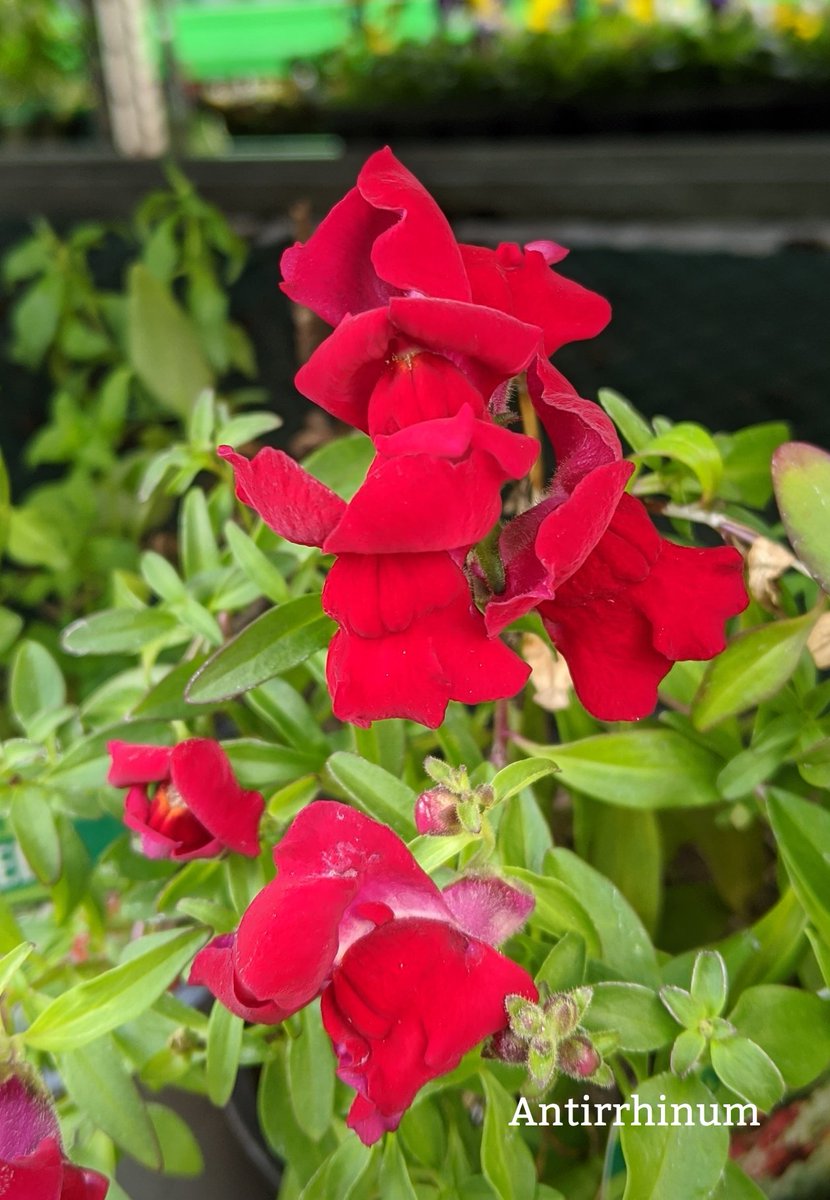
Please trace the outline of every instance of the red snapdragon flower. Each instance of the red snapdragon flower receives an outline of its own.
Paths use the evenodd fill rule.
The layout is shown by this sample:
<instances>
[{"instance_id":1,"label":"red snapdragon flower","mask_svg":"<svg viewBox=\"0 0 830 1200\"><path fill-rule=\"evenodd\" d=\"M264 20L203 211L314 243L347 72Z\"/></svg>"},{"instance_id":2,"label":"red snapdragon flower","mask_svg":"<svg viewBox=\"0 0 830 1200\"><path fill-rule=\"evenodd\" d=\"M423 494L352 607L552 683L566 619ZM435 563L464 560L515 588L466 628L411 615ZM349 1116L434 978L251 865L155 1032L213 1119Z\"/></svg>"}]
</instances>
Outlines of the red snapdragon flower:
<instances>
[{"instance_id":1,"label":"red snapdragon flower","mask_svg":"<svg viewBox=\"0 0 830 1200\"><path fill-rule=\"evenodd\" d=\"M4 1200L104 1200L110 1183L98 1172L74 1166L64 1156L58 1123L51 1104L39 1085L19 1071L7 1068L0 1082L0 1194Z\"/></svg>"},{"instance_id":2,"label":"red snapdragon flower","mask_svg":"<svg viewBox=\"0 0 830 1200\"><path fill-rule=\"evenodd\" d=\"M278 874L249 905L235 934L216 938L195 957L190 982L207 986L228 1009L254 1022L277 1023L321 995L323 1021L338 1058L338 1075L357 1091L347 1122L367 1145L394 1128L422 1085L454 1068L467 1051L508 1024L504 999L513 994L538 998L531 976L493 948L517 931L532 910L533 898L497 878L466 877L440 892L393 831L344 804L319 800L301 811L273 852Z\"/></svg>"},{"instance_id":3,"label":"red snapdragon flower","mask_svg":"<svg viewBox=\"0 0 830 1200\"><path fill-rule=\"evenodd\" d=\"M677 660L708 660L725 648L724 622L748 605L740 553L731 547L704 549L679 546L659 536L642 503L624 492L634 465L622 460L619 444L610 422L597 406L579 398L559 373L541 358L528 378L534 404L555 446L557 469L549 497L507 525L499 541L506 579L505 590L491 599L486 612L488 630L495 634L520 615L536 607L554 644L567 661L578 697L589 711L603 720L633 720L648 715L656 705L658 684Z\"/></svg>"},{"instance_id":4,"label":"red snapdragon flower","mask_svg":"<svg viewBox=\"0 0 830 1200\"><path fill-rule=\"evenodd\" d=\"M149 858L169 858L179 861L216 856L226 848L254 858L259 852L258 828L264 805L261 793L243 790L236 780L226 754L216 742L201 738L190 738L172 747L133 744L115 740L107 744L111 760L108 782L117 787L128 787L124 815L125 825L139 833L143 853Z\"/></svg>"},{"instance_id":5,"label":"red snapdragon flower","mask_svg":"<svg viewBox=\"0 0 830 1200\"><path fill-rule=\"evenodd\" d=\"M455 461L425 452L380 459L361 491L348 505L284 453L265 447L250 461L223 446L218 453L234 465L238 498L253 508L274 531L292 541L340 552L323 588L323 608L341 625L329 648L326 674L336 717L361 725L388 717L407 717L434 728L440 724L450 699L472 704L515 693L523 687L530 669L500 640L488 637L481 613L475 608L461 564L469 544L486 533L496 516L483 504L484 517L474 504L460 508L452 489L456 469L462 481L473 468L469 459ZM482 479L503 470L492 455L490 466L479 466ZM493 425L486 427L495 435L506 432ZM434 487L429 486L430 469L434 472Z\"/></svg>"}]
</instances>

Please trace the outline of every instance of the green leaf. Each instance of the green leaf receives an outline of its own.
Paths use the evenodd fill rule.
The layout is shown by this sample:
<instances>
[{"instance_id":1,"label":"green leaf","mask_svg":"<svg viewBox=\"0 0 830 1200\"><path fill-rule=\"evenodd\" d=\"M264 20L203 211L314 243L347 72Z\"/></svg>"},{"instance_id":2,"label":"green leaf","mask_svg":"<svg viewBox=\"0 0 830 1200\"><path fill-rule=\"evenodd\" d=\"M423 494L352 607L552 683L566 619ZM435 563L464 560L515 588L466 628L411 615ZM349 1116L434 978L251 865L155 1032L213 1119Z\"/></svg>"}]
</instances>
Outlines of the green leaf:
<instances>
[{"instance_id":1,"label":"green leaf","mask_svg":"<svg viewBox=\"0 0 830 1200\"><path fill-rule=\"evenodd\" d=\"M373 1149L363 1145L355 1136L345 1139L322 1164L300 1194L299 1200L331 1200L335 1197L339 1200L357 1200L358 1194L357 1187L369 1169L374 1155Z\"/></svg>"},{"instance_id":2,"label":"green leaf","mask_svg":"<svg viewBox=\"0 0 830 1200\"><path fill-rule=\"evenodd\" d=\"M9 557L15 562L23 566L42 566L57 572L69 570L70 560L65 543L58 529L40 512L31 505L12 509L10 514L6 549Z\"/></svg>"},{"instance_id":3,"label":"green leaf","mask_svg":"<svg viewBox=\"0 0 830 1200\"><path fill-rule=\"evenodd\" d=\"M546 861L546 873L567 885L583 904L600 935L604 963L612 971L631 981L655 988L659 982L656 954L642 922L615 886L568 849L558 848L550 853Z\"/></svg>"},{"instance_id":4,"label":"green leaf","mask_svg":"<svg viewBox=\"0 0 830 1200\"><path fill-rule=\"evenodd\" d=\"M536 1171L532 1155L522 1136L520 1128L509 1125L516 1108L514 1099L490 1072L483 1071L481 1075L486 1103L481 1145L481 1167L486 1178L499 1200L533 1200L536 1190Z\"/></svg>"},{"instance_id":5,"label":"green leaf","mask_svg":"<svg viewBox=\"0 0 830 1200\"><path fill-rule=\"evenodd\" d=\"M418 1200L417 1194L411 1180L404 1155L399 1144L397 1136L393 1133L386 1136L384 1141L383 1154L379 1178L380 1194L384 1200Z\"/></svg>"},{"instance_id":6,"label":"green leaf","mask_svg":"<svg viewBox=\"0 0 830 1200\"><path fill-rule=\"evenodd\" d=\"M743 992L728 1019L738 1032L759 1045L775 1063L789 1088L803 1088L823 1073L830 1060L830 1000L796 988L778 985L762 985L749 988Z\"/></svg>"},{"instance_id":7,"label":"green leaf","mask_svg":"<svg viewBox=\"0 0 830 1200\"><path fill-rule=\"evenodd\" d=\"M66 687L60 668L46 649L37 642L25 640L18 645L12 660L9 687L9 701L12 712L21 728L30 736L34 736L30 731L35 727L38 718L63 706L66 699Z\"/></svg>"},{"instance_id":8,"label":"green leaf","mask_svg":"<svg viewBox=\"0 0 830 1200\"><path fill-rule=\"evenodd\" d=\"M49 273L30 286L13 307L11 317L14 339L12 353L15 360L33 369L38 367L52 344L57 332L65 296L64 280L59 274Z\"/></svg>"},{"instance_id":9,"label":"green leaf","mask_svg":"<svg viewBox=\"0 0 830 1200\"><path fill-rule=\"evenodd\" d=\"M782 422L770 422L751 426L728 435L715 435L723 459L724 471L719 493L723 498L737 501L754 509L763 510L769 502L772 494L771 461L773 453L791 435L788 425Z\"/></svg>"},{"instance_id":10,"label":"green leaf","mask_svg":"<svg viewBox=\"0 0 830 1200\"><path fill-rule=\"evenodd\" d=\"M154 276L143 264L134 263L128 274L128 308L129 354L131 363L139 378L157 400L176 415L186 418L202 390L213 387L214 377L213 372L203 352L194 326L172 295L168 287Z\"/></svg>"},{"instance_id":11,"label":"green leaf","mask_svg":"<svg viewBox=\"0 0 830 1200\"><path fill-rule=\"evenodd\" d=\"M300 693L284 680L275 678L248 692L245 702L255 713L278 733L281 739L298 749L308 752L319 750L324 759L328 754L329 748L327 738L320 728L319 722Z\"/></svg>"},{"instance_id":12,"label":"green leaf","mask_svg":"<svg viewBox=\"0 0 830 1200\"><path fill-rule=\"evenodd\" d=\"M678 1023L689 1029L696 1029L700 1022L706 1015L698 1001L693 998L690 992L683 988L670 984L663 986L660 990L660 997L662 1002Z\"/></svg>"},{"instance_id":13,"label":"green leaf","mask_svg":"<svg viewBox=\"0 0 830 1200\"><path fill-rule=\"evenodd\" d=\"M51 806L43 792L35 786L21 786L15 789L9 815L12 828L26 860L40 882L48 886L56 883L60 877L62 868L62 850L60 838Z\"/></svg>"},{"instance_id":14,"label":"green leaf","mask_svg":"<svg viewBox=\"0 0 830 1200\"><path fill-rule=\"evenodd\" d=\"M827 535L827 514L830 509L830 454L815 446L801 442L788 442L777 449L772 460L772 476L776 499L789 539L796 553L825 591L830 591L830 546Z\"/></svg>"},{"instance_id":15,"label":"green leaf","mask_svg":"<svg viewBox=\"0 0 830 1200\"><path fill-rule=\"evenodd\" d=\"M364 480L375 453L373 442L363 433L355 433L326 443L303 460L303 467L343 499L350 500Z\"/></svg>"},{"instance_id":16,"label":"green leaf","mask_svg":"<svg viewBox=\"0 0 830 1200\"><path fill-rule=\"evenodd\" d=\"M23 618L17 613L7 608L0 606L0 654L4 654L8 648L12 646L23 628L24 624ZM0 541L0 553L2 553L2 541Z\"/></svg>"},{"instance_id":17,"label":"green leaf","mask_svg":"<svg viewBox=\"0 0 830 1200\"><path fill-rule=\"evenodd\" d=\"M563 936L551 950L536 975L537 984L545 983L553 991L565 991L581 985L585 980L586 948L584 940L577 933L569 932Z\"/></svg>"},{"instance_id":18,"label":"green leaf","mask_svg":"<svg viewBox=\"0 0 830 1200\"><path fill-rule=\"evenodd\" d=\"M60 1074L70 1098L93 1123L144 1166L158 1171L162 1165L161 1147L147 1109L113 1039L106 1037L87 1047L64 1053L59 1058Z\"/></svg>"},{"instance_id":19,"label":"green leaf","mask_svg":"<svg viewBox=\"0 0 830 1200\"><path fill-rule=\"evenodd\" d=\"M244 445L282 426L282 420L277 414L263 411L239 414L233 417L218 429L216 435L216 444L225 444L236 448Z\"/></svg>"},{"instance_id":20,"label":"green leaf","mask_svg":"<svg viewBox=\"0 0 830 1200\"><path fill-rule=\"evenodd\" d=\"M657 813L653 810L625 808L582 799L580 822L587 836L587 845L583 853L590 864L619 888L653 936L657 924L662 900L663 857L661 831Z\"/></svg>"},{"instance_id":21,"label":"green leaf","mask_svg":"<svg viewBox=\"0 0 830 1200\"><path fill-rule=\"evenodd\" d=\"M207 499L202 488L192 488L184 497L180 517L181 559L185 577L189 581L199 574L216 570L219 566L219 552L213 532Z\"/></svg>"},{"instance_id":22,"label":"green leaf","mask_svg":"<svg viewBox=\"0 0 830 1200\"><path fill-rule=\"evenodd\" d=\"M531 925L558 939L570 933L576 933L585 945L590 956L599 959L602 954L602 945L598 931L583 902L574 890L562 881L538 874L529 870L511 867L511 876L531 889L535 898L535 906L530 918Z\"/></svg>"},{"instance_id":23,"label":"green leaf","mask_svg":"<svg viewBox=\"0 0 830 1200\"><path fill-rule=\"evenodd\" d=\"M289 1041L287 1051L287 1064L290 1093L297 1124L313 1141L319 1141L332 1123L334 1107L335 1063L328 1037L323 1027L318 1002L306 1007L300 1015L300 1034Z\"/></svg>"},{"instance_id":24,"label":"green leaf","mask_svg":"<svg viewBox=\"0 0 830 1200\"><path fill-rule=\"evenodd\" d=\"M767 1053L753 1041L739 1034L722 1039L713 1039L710 1044L710 1050L712 1066L721 1081L737 1095L765 1112L771 1110L784 1094L785 1086L781 1073Z\"/></svg>"},{"instance_id":25,"label":"green leaf","mask_svg":"<svg viewBox=\"0 0 830 1200\"><path fill-rule=\"evenodd\" d=\"M236 1079L244 1029L244 1019L233 1014L217 1000L213 1006L209 1019L206 1052L206 1077L208 1098L218 1107L224 1107L230 1099Z\"/></svg>"},{"instance_id":26,"label":"green leaf","mask_svg":"<svg viewBox=\"0 0 830 1200\"><path fill-rule=\"evenodd\" d=\"M334 629L334 623L321 612L319 595L308 595L279 606L263 614L212 655L194 675L185 691L189 703L205 703L225 700L245 692L305 661L311 654L327 646Z\"/></svg>"},{"instance_id":27,"label":"green leaf","mask_svg":"<svg viewBox=\"0 0 830 1200\"><path fill-rule=\"evenodd\" d=\"M728 1161L726 1165L722 1179L712 1195L710 1200L766 1200L766 1195L741 1169L734 1161Z\"/></svg>"},{"instance_id":28,"label":"green leaf","mask_svg":"<svg viewBox=\"0 0 830 1200\"><path fill-rule=\"evenodd\" d=\"M688 467L699 480L703 500L709 500L716 493L720 482L723 466L719 450L712 436L700 425L690 422L680 422L653 438L639 450L637 457L645 458L659 455L679 462Z\"/></svg>"},{"instance_id":29,"label":"green leaf","mask_svg":"<svg viewBox=\"0 0 830 1200\"><path fill-rule=\"evenodd\" d=\"M175 616L159 608L135 609L120 608L101 611L75 621L64 630L61 639L61 645L66 652L77 656L92 655L135 654L144 649L148 643L165 637L179 626Z\"/></svg>"},{"instance_id":30,"label":"green leaf","mask_svg":"<svg viewBox=\"0 0 830 1200\"><path fill-rule=\"evenodd\" d=\"M690 993L702 1016L709 1018L719 1016L722 1012L727 999L728 985L726 966L722 956L716 951L704 950L697 955L693 970Z\"/></svg>"},{"instance_id":31,"label":"green leaf","mask_svg":"<svg viewBox=\"0 0 830 1200\"><path fill-rule=\"evenodd\" d=\"M777 789L771 789L768 799L768 814L779 849L799 902L826 941L830 942L830 814L818 805Z\"/></svg>"},{"instance_id":32,"label":"green leaf","mask_svg":"<svg viewBox=\"0 0 830 1200\"><path fill-rule=\"evenodd\" d=\"M705 732L726 718L747 711L778 692L795 672L810 633L817 619L817 613L811 612L800 617L775 621L740 634L731 640L722 654L712 661L706 671L692 707L692 718L696 728Z\"/></svg>"},{"instance_id":33,"label":"green leaf","mask_svg":"<svg viewBox=\"0 0 830 1200\"><path fill-rule=\"evenodd\" d=\"M415 792L399 779L379 766L348 752L337 752L328 759L327 770L334 780L358 806L370 816L392 827L401 837L410 838L415 834L414 818Z\"/></svg>"},{"instance_id":34,"label":"green leaf","mask_svg":"<svg viewBox=\"0 0 830 1200\"><path fill-rule=\"evenodd\" d=\"M691 1071L700 1060L705 1051L707 1042L703 1033L696 1029L684 1029L677 1037L672 1047L670 1063L672 1072L684 1078Z\"/></svg>"},{"instance_id":35,"label":"green leaf","mask_svg":"<svg viewBox=\"0 0 830 1200\"><path fill-rule=\"evenodd\" d=\"M625 807L652 809L659 808L692 807L717 803L719 799L715 783L721 761L702 746L693 743L674 731L643 728L603 734L549 747L519 740L518 743L526 754L551 759L558 765L562 782L599 800Z\"/></svg>"},{"instance_id":36,"label":"green leaf","mask_svg":"<svg viewBox=\"0 0 830 1200\"><path fill-rule=\"evenodd\" d=\"M443 837L424 835L413 838L408 845L410 850L418 863L427 874L432 873L455 857L475 840L469 833L460 834Z\"/></svg>"},{"instance_id":37,"label":"green leaf","mask_svg":"<svg viewBox=\"0 0 830 1200\"><path fill-rule=\"evenodd\" d=\"M637 1086L637 1094L641 1105L650 1104L654 1126L649 1126L647 1113L642 1113L639 1125L634 1124L631 1110L626 1115L626 1121L621 1130L621 1142L627 1168L626 1186L623 1200L694 1200L709 1200L710 1194L717 1185L727 1159L729 1144L729 1129L718 1125L706 1126L699 1123L698 1104L706 1105L706 1119L711 1122L714 1097L697 1078L679 1079L669 1074L661 1074ZM694 1124L668 1124L675 1116L671 1104L690 1104ZM658 1124L660 1102L667 1105L667 1125ZM678 1120L686 1122L689 1111L678 1109Z\"/></svg>"},{"instance_id":38,"label":"green leaf","mask_svg":"<svg viewBox=\"0 0 830 1200\"><path fill-rule=\"evenodd\" d=\"M327 1134L319 1143L309 1138L297 1124L291 1099L286 1064L286 1045L279 1043L273 1047L272 1056L266 1060L261 1072L257 1097L258 1123L268 1144L276 1155L289 1162L302 1185L310 1178L337 1145L332 1133Z\"/></svg>"},{"instance_id":39,"label":"green leaf","mask_svg":"<svg viewBox=\"0 0 830 1200\"><path fill-rule=\"evenodd\" d=\"M540 779L549 775L557 770L557 765L548 758L530 758L507 765L497 772L491 782L493 788L496 804L505 802Z\"/></svg>"},{"instance_id":40,"label":"green leaf","mask_svg":"<svg viewBox=\"0 0 830 1200\"><path fill-rule=\"evenodd\" d=\"M224 527L225 536L234 561L244 574L265 597L277 605L289 600L288 587L281 573L249 536L235 523L235 522L227 521Z\"/></svg>"},{"instance_id":41,"label":"green leaf","mask_svg":"<svg viewBox=\"0 0 830 1200\"><path fill-rule=\"evenodd\" d=\"M640 451L653 440L654 435L650 426L643 416L632 406L630 402L613 390L605 388L598 391L598 399L603 408L614 423L633 451Z\"/></svg>"},{"instance_id":42,"label":"green leaf","mask_svg":"<svg viewBox=\"0 0 830 1200\"><path fill-rule=\"evenodd\" d=\"M148 1112L161 1148L163 1168L164 1174L179 1177L191 1178L201 1175L204 1169L204 1163L200 1147L189 1127L179 1114L164 1105L151 1102L148 1106Z\"/></svg>"},{"instance_id":43,"label":"green leaf","mask_svg":"<svg viewBox=\"0 0 830 1200\"><path fill-rule=\"evenodd\" d=\"M141 953L139 943L134 957L94 978L78 984L51 1001L36 1018L24 1035L25 1042L36 1049L54 1051L72 1050L85 1045L120 1025L132 1020L150 1007L187 965L206 939L204 931L185 930Z\"/></svg>"},{"instance_id":44,"label":"green leaf","mask_svg":"<svg viewBox=\"0 0 830 1200\"><path fill-rule=\"evenodd\" d=\"M0 996L7 989L12 979L35 948L31 942L23 942L3 956L0 960Z\"/></svg>"},{"instance_id":45,"label":"green leaf","mask_svg":"<svg viewBox=\"0 0 830 1200\"><path fill-rule=\"evenodd\" d=\"M589 1031L603 1032L607 1030L618 1033L620 1050L633 1052L646 1052L658 1049L672 1042L678 1032L678 1027L661 1003L658 995L651 989L635 983L602 982L592 985L592 1000L582 1022Z\"/></svg>"}]
</instances>

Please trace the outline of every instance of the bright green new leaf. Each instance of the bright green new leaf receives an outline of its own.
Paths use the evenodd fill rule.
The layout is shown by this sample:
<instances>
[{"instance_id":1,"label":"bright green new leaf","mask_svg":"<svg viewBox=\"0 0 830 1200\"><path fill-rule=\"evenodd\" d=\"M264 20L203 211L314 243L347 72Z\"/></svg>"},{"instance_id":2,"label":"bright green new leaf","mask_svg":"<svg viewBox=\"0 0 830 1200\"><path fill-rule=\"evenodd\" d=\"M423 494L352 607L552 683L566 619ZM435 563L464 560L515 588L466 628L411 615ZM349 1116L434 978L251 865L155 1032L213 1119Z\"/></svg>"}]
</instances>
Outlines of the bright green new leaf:
<instances>
[{"instance_id":1,"label":"bright green new leaf","mask_svg":"<svg viewBox=\"0 0 830 1200\"><path fill-rule=\"evenodd\" d=\"M654 439L653 430L643 416L632 406L630 402L612 389L604 388L598 391L598 399L603 408L634 452L641 451Z\"/></svg>"},{"instance_id":2,"label":"bright green new leaf","mask_svg":"<svg viewBox=\"0 0 830 1200\"><path fill-rule=\"evenodd\" d=\"M720 1015L726 1002L728 987L726 966L722 956L717 951L703 950L696 956L690 988L690 994L704 1017L714 1017Z\"/></svg>"},{"instance_id":3,"label":"bright green new leaf","mask_svg":"<svg viewBox=\"0 0 830 1200\"><path fill-rule=\"evenodd\" d=\"M439 837L427 835L421 835L412 839L409 843L409 848L418 863L427 874L431 874L446 863L455 857L475 840L473 836L467 833Z\"/></svg>"},{"instance_id":4,"label":"bright green new leaf","mask_svg":"<svg viewBox=\"0 0 830 1200\"><path fill-rule=\"evenodd\" d=\"M830 813L818 805L777 789L771 789L768 801L769 819L794 890L804 910L825 939L830 942Z\"/></svg>"},{"instance_id":5,"label":"bright green new leaf","mask_svg":"<svg viewBox=\"0 0 830 1200\"><path fill-rule=\"evenodd\" d=\"M828 519L830 515L830 453L815 446L800 442L788 442L777 449L772 460L772 476L776 499L789 539L797 555L826 592L830 592L830 539L828 535Z\"/></svg>"},{"instance_id":6,"label":"bright green new leaf","mask_svg":"<svg viewBox=\"0 0 830 1200\"><path fill-rule=\"evenodd\" d=\"M722 498L736 501L762 511L769 502L772 494L771 461L774 451L791 436L789 426L782 422L767 422L745 428L730 434L717 434L715 439L723 459L724 471L719 493Z\"/></svg>"},{"instance_id":7,"label":"bright green new leaf","mask_svg":"<svg viewBox=\"0 0 830 1200\"><path fill-rule=\"evenodd\" d=\"M128 308L129 354L131 363L137 375L148 389L166 408L181 417L189 414L200 393L214 385L214 374L203 352L194 326L166 286L142 264L136 263L130 269L128 277Z\"/></svg>"},{"instance_id":8,"label":"bright green new leaf","mask_svg":"<svg viewBox=\"0 0 830 1200\"><path fill-rule=\"evenodd\" d=\"M703 499L708 500L717 492L723 470L723 464L717 445L711 435L700 425L690 422L680 422L672 426L640 448L637 457L644 458L659 456L677 461L689 468L699 481Z\"/></svg>"},{"instance_id":9,"label":"bright green new leaf","mask_svg":"<svg viewBox=\"0 0 830 1200\"><path fill-rule=\"evenodd\" d=\"M769 1112L784 1095L785 1084L780 1071L766 1052L751 1039L738 1035L720 1039L713 1039L710 1044L710 1050L712 1066L721 1081L740 1097L765 1112Z\"/></svg>"},{"instance_id":10,"label":"bright green new leaf","mask_svg":"<svg viewBox=\"0 0 830 1200\"><path fill-rule=\"evenodd\" d=\"M830 1060L830 1000L796 988L778 985L760 985L744 991L728 1018L740 1034L750 1038L768 1054L780 1071L789 1088L803 1088L822 1074Z\"/></svg>"},{"instance_id":11,"label":"bright green new leaf","mask_svg":"<svg viewBox=\"0 0 830 1200\"><path fill-rule=\"evenodd\" d=\"M379 1178L380 1194L384 1200L418 1200L417 1195L412 1183L405 1159L395 1133L385 1136L383 1154Z\"/></svg>"},{"instance_id":12,"label":"bright green new leaf","mask_svg":"<svg viewBox=\"0 0 830 1200\"><path fill-rule=\"evenodd\" d=\"M35 948L31 942L22 942L0 958L0 995L7 988L14 976Z\"/></svg>"},{"instance_id":13,"label":"bright green new leaf","mask_svg":"<svg viewBox=\"0 0 830 1200\"><path fill-rule=\"evenodd\" d=\"M151 1006L190 961L206 939L205 931L184 930L170 939L91 979L86 980L58 996L39 1014L24 1035L24 1040L34 1048L52 1051L75 1050L134 1018Z\"/></svg>"},{"instance_id":14,"label":"bright green new leaf","mask_svg":"<svg viewBox=\"0 0 830 1200\"><path fill-rule=\"evenodd\" d=\"M188 581L205 572L215 571L219 566L219 552L213 531L205 492L197 487L188 491L184 498L180 514L180 536L182 564L185 577Z\"/></svg>"},{"instance_id":15,"label":"bright green new leaf","mask_svg":"<svg viewBox=\"0 0 830 1200\"><path fill-rule=\"evenodd\" d=\"M148 1110L161 1150L164 1174L187 1178L199 1176L204 1171L204 1162L200 1147L189 1127L180 1115L166 1106L156 1103L149 1103Z\"/></svg>"},{"instance_id":16,"label":"bright green new leaf","mask_svg":"<svg viewBox=\"0 0 830 1200\"><path fill-rule=\"evenodd\" d=\"M399 779L376 764L369 762L350 752L337 752L328 759L327 770L333 779L358 806L375 819L389 825L402 837L411 838L415 832L414 818L415 792Z\"/></svg>"},{"instance_id":17,"label":"bright green new leaf","mask_svg":"<svg viewBox=\"0 0 830 1200\"><path fill-rule=\"evenodd\" d=\"M192 703L205 703L225 700L243 693L305 661L310 655L328 645L335 625L321 610L319 595L308 595L279 606L263 614L212 655L204 665L194 674L186 691L186 699Z\"/></svg>"},{"instance_id":18,"label":"bright green new leaf","mask_svg":"<svg viewBox=\"0 0 830 1200\"><path fill-rule=\"evenodd\" d=\"M491 782L496 804L506 801L537 781L557 770L556 763L547 758L531 758L509 764L497 772Z\"/></svg>"},{"instance_id":19,"label":"bright green new leaf","mask_svg":"<svg viewBox=\"0 0 830 1200\"><path fill-rule=\"evenodd\" d=\"M70 1098L93 1123L144 1166L158 1171L162 1165L161 1147L146 1107L112 1037L105 1037L86 1047L59 1055L60 1074Z\"/></svg>"},{"instance_id":20,"label":"bright green new leaf","mask_svg":"<svg viewBox=\"0 0 830 1200\"><path fill-rule=\"evenodd\" d=\"M481 1145L481 1167L486 1178L499 1200L533 1200L536 1190L536 1172L532 1155L522 1135L521 1127L511 1127L510 1122L517 1107L514 1099L490 1072L484 1071L481 1075L486 1103Z\"/></svg>"},{"instance_id":21,"label":"bright green new leaf","mask_svg":"<svg viewBox=\"0 0 830 1200\"><path fill-rule=\"evenodd\" d=\"M596 799L621 806L646 809L692 807L717 803L719 799L715 783L721 763L715 755L671 730L641 728L604 734L549 747L522 741L517 741L526 754L552 759L560 769L560 781Z\"/></svg>"},{"instance_id":22,"label":"bright green new leaf","mask_svg":"<svg viewBox=\"0 0 830 1200\"><path fill-rule=\"evenodd\" d=\"M621 1142L627 1168L627 1178L623 1200L706 1200L718 1183L727 1159L729 1144L729 1130L718 1124L705 1125L700 1121L699 1105L704 1105L705 1121L713 1122L714 1096L697 1078L679 1079L669 1073L654 1077L637 1086L637 1095L642 1105L650 1104L654 1126L649 1125L647 1113L641 1115L639 1125L633 1123L630 1111L621 1130ZM674 1115L673 1104L690 1106L692 1123L686 1125L690 1112L685 1108L677 1109L679 1124L671 1125ZM661 1102L666 1104L666 1126L658 1124Z\"/></svg>"},{"instance_id":23,"label":"bright green new leaf","mask_svg":"<svg viewBox=\"0 0 830 1200\"><path fill-rule=\"evenodd\" d=\"M747 711L778 692L795 672L811 631L817 619L817 613L811 612L800 617L772 622L740 634L729 643L723 653L712 661L706 671L692 707L692 718L697 729L708 730L726 718Z\"/></svg>"},{"instance_id":24,"label":"bright green new leaf","mask_svg":"<svg viewBox=\"0 0 830 1200\"><path fill-rule=\"evenodd\" d=\"M216 1107L224 1107L230 1099L236 1080L245 1022L216 1000L211 1011L208 1028L206 1055L206 1077L208 1097Z\"/></svg>"}]
</instances>

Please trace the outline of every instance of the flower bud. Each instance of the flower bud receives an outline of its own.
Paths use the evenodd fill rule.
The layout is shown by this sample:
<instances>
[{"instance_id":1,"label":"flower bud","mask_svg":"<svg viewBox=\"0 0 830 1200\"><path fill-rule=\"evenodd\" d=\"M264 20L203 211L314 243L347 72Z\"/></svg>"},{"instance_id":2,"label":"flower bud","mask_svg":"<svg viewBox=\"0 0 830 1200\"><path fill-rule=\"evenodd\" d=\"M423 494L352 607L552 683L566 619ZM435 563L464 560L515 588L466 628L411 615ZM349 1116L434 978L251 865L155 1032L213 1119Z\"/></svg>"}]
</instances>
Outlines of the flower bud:
<instances>
[{"instance_id":1,"label":"flower bud","mask_svg":"<svg viewBox=\"0 0 830 1200\"><path fill-rule=\"evenodd\" d=\"M541 1035L543 1028L543 1014L536 1004L519 995L507 997L505 1005L509 1018L509 1025L512 1032L518 1037L525 1040Z\"/></svg>"},{"instance_id":2,"label":"flower bud","mask_svg":"<svg viewBox=\"0 0 830 1200\"><path fill-rule=\"evenodd\" d=\"M416 800L414 812L415 825L419 834L432 835L449 835L459 833L461 828L457 812L458 797L443 787L436 787L423 792Z\"/></svg>"},{"instance_id":3,"label":"flower bud","mask_svg":"<svg viewBox=\"0 0 830 1200\"><path fill-rule=\"evenodd\" d=\"M602 1064L602 1058L589 1039L582 1035L576 1035L559 1044L558 1050L558 1067L564 1073L573 1078L582 1079L593 1076L599 1069Z\"/></svg>"},{"instance_id":4,"label":"flower bud","mask_svg":"<svg viewBox=\"0 0 830 1200\"><path fill-rule=\"evenodd\" d=\"M482 1053L483 1057L494 1059L513 1064L519 1064L527 1062L528 1048L526 1040L519 1037L511 1029L502 1029L492 1036L485 1045Z\"/></svg>"}]
</instances>

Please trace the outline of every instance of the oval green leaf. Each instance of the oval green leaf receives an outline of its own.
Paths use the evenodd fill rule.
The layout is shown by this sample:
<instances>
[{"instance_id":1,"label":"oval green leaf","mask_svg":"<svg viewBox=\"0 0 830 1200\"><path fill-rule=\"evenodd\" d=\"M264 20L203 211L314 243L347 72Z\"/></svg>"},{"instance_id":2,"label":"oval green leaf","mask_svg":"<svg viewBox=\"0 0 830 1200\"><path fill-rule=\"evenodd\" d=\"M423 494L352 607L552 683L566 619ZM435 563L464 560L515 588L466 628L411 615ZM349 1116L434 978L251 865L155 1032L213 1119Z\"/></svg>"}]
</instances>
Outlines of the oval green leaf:
<instances>
[{"instance_id":1,"label":"oval green leaf","mask_svg":"<svg viewBox=\"0 0 830 1200\"><path fill-rule=\"evenodd\" d=\"M772 475L776 500L790 541L797 554L824 591L830 592L830 541L827 534L827 522L830 511L830 453L808 443L789 442L777 448L772 459Z\"/></svg>"}]
</instances>

